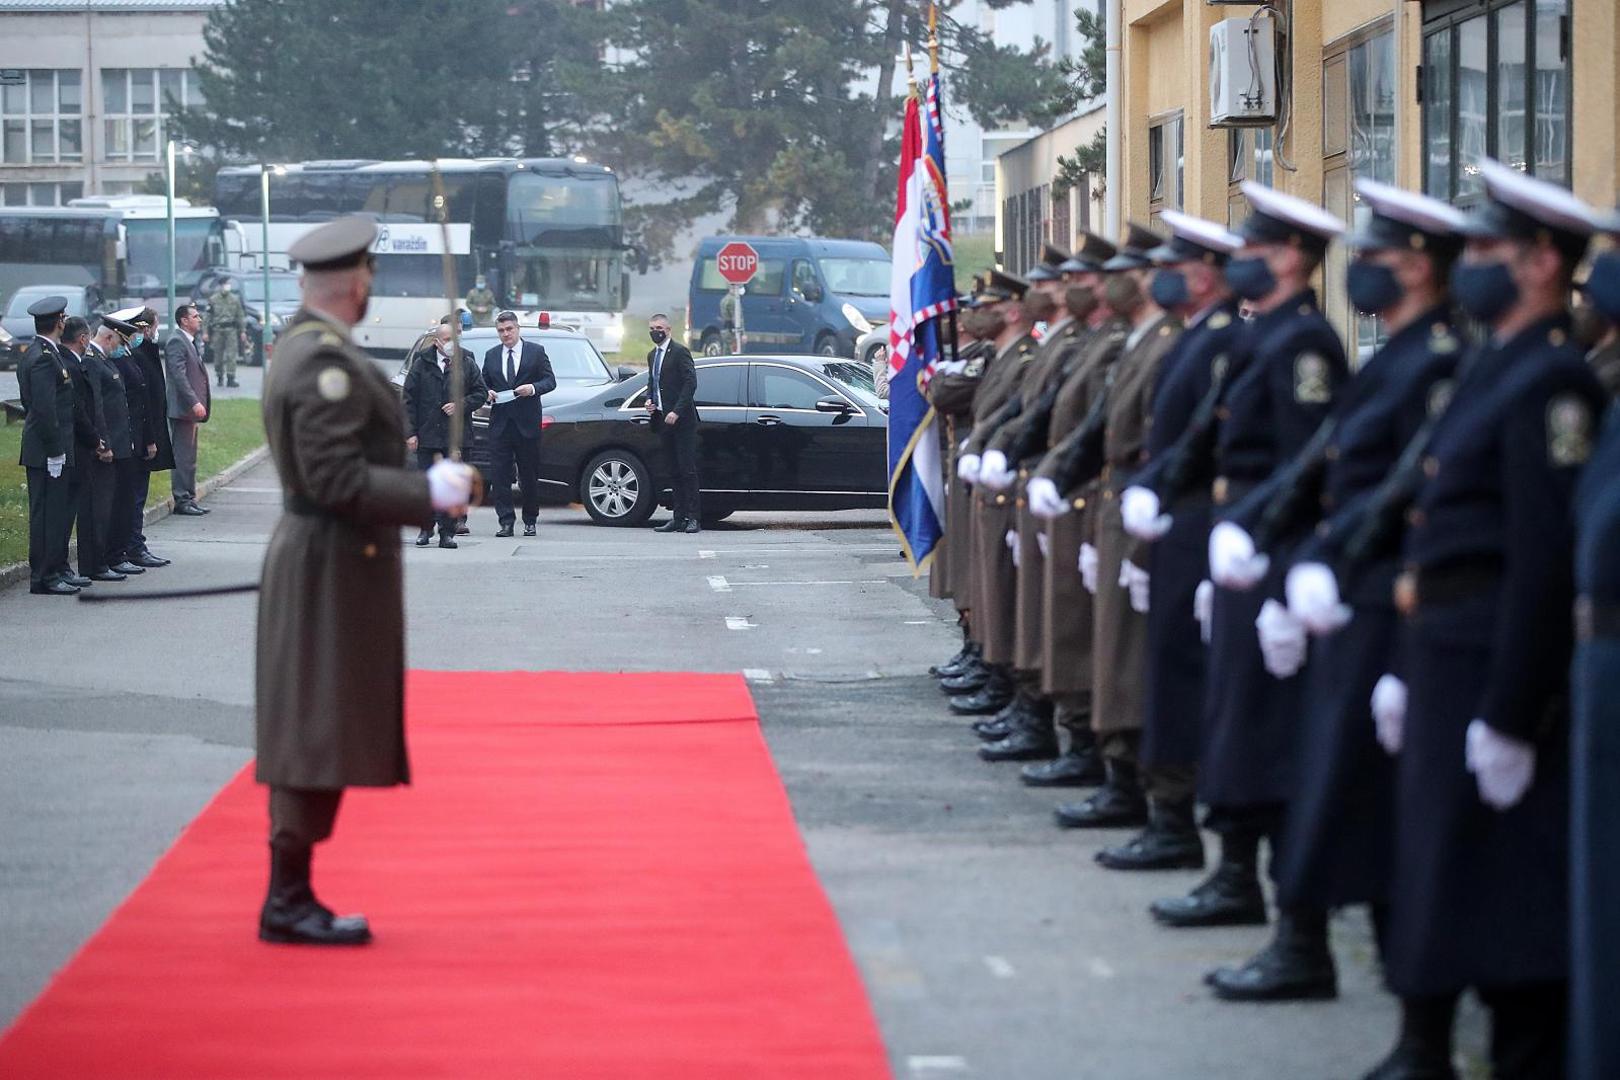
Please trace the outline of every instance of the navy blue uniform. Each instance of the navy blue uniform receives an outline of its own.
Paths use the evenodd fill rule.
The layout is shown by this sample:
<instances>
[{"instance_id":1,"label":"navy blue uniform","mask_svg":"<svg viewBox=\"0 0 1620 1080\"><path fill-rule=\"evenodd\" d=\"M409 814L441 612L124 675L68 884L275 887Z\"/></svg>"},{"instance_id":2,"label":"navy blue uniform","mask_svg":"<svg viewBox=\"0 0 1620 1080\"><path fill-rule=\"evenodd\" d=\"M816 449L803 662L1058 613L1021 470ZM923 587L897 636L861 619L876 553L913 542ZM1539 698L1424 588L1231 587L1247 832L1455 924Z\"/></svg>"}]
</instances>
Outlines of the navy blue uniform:
<instances>
[{"instance_id":1,"label":"navy blue uniform","mask_svg":"<svg viewBox=\"0 0 1620 1080\"><path fill-rule=\"evenodd\" d=\"M17 368L18 393L25 412L19 464L25 468L29 510L29 557L31 586L38 588L70 570L68 550L74 515L71 469L74 463L74 428L76 396L62 347L39 335L30 344ZM46 459L59 456L67 458L60 477L50 477Z\"/></svg>"},{"instance_id":2,"label":"navy blue uniform","mask_svg":"<svg viewBox=\"0 0 1620 1080\"><path fill-rule=\"evenodd\" d=\"M1504 342L1485 345L1472 360L1435 432L1424 463L1425 483L1409 516L1405 540L1406 571L1397 593L1407 617L1404 653L1410 697L1397 769L1397 819L1386 962L1389 983L1404 997L1562 980L1568 969L1568 757L1567 680L1572 644L1572 497L1578 469L1586 461L1604 398L1594 375L1570 340L1566 317L1543 320ZM1534 782L1519 803L1502 812L1485 805L1465 764L1465 731L1475 718L1537 748Z\"/></svg>"},{"instance_id":3,"label":"navy blue uniform","mask_svg":"<svg viewBox=\"0 0 1620 1080\"><path fill-rule=\"evenodd\" d=\"M1223 399L1223 418L1216 447L1215 516L1216 520L1304 448L1331 410L1335 396L1348 374L1342 343L1317 304L1314 291L1308 289L1253 321L1245 338L1248 354ZM1287 551L1274 549L1271 574L1253 589L1239 592L1216 587L1199 778L1199 798L1218 812L1245 807L1267 807L1274 819L1293 790L1292 754L1299 727L1301 677L1279 680L1265 670L1254 623L1265 598L1279 594Z\"/></svg>"},{"instance_id":4,"label":"navy blue uniform","mask_svg":"<svg viewBox=\"0 0 1620 1080\"><path fill-rule=\"evenodd\" d=\"M1154 490L1172 521L1169 531L1152 545L1149 558L1150 588L1146 691L1140 761L1150 767L1186 766L1197 762L1199 719L1203 710L1206 674L1206 652L1194 614L1194 593L1206 574L1210 512L1209 483L1213 476L1207 452L1183 470L1178 462L1195 449L1186 445L1189 424L1211 388L1217 365L1227 378L1241 352L1238 345L1245 325L1238 319L1236 301L1222 302L1186 328L1162 363L1145 447L1149 463L1129 483ZM1169 473L1182 471L1179 483Z\"/></svg>"}]
</instances>

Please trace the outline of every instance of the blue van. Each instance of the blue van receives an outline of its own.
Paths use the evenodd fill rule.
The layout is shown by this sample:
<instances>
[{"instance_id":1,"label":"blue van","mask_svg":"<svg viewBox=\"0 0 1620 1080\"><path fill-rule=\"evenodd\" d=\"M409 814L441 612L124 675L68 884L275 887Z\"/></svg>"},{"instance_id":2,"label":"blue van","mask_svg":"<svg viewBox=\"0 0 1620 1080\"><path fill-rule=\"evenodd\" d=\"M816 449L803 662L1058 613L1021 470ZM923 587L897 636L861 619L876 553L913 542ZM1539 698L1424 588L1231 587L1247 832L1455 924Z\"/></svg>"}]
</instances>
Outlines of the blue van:
<instances>
[{"instance_id":1,"label":"blue van","mask_svg":"<svg viewBox=\"0 0 1620 1080\"><path fill-rule=\"evenodd\" d=\"M786 353L854 357L856 338L889 319L890 257L882 246L868 241L814 238L717 236L702 241L696 254L689 290L686 341L695 354L719 355L723 352L721 303L728 289L716 266L716 254L727 243L741 239L756 248L760 261L759 269L747 288L742 302L747 354Z\"/></svg>"}]
</instances>

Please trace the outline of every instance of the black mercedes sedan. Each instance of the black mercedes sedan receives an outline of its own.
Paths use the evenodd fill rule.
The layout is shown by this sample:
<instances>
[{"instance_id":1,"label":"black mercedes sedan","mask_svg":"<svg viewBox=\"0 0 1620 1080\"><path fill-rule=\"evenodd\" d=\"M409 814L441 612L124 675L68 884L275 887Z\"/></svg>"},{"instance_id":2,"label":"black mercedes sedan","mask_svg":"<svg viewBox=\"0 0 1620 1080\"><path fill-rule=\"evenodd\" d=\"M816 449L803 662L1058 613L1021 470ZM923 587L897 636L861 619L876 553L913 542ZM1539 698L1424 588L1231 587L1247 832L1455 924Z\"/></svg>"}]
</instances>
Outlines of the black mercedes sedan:
<instances>
[{"instance_id":1,"label":"black mercedes sedan","mask_svg":"<svg viewBox=\"0 0 1620 1080\"><path fill-rule=\"evenodd\" d=\"M886 405L875 396L870 370L853 361L820 356L697 357L696 407L700 416L699 461L703 520L718 521L738 510L831 510L884 507L887 499ZM658 505L672 505L671 482L645 405L648 379L644 372L568 403L546 404L539 471L544 486L570 502L581 502L595 523L634 526L646 521Z\"/></svg>"}]
</instances>

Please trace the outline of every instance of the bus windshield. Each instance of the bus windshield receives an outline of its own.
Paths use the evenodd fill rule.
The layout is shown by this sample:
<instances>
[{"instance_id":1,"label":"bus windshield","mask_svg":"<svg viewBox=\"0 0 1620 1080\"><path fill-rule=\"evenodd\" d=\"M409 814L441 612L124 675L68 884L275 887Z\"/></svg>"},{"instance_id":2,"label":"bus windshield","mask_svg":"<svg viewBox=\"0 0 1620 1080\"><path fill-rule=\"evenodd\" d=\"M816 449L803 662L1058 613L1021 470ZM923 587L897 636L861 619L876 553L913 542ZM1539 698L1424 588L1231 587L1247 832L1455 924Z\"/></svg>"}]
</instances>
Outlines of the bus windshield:
<instances>
[{"instance_id":1,"label":"bus windshield","mask_svg":"<svg viewBox=\"0 0 1620 1080\"><path fill-rule=\"evenodd\" d=\"M158 290L164 287L168 271L167 225L165 219L125 219L128 287L137 292ZM218 220L213 218L191 218L175 220L175 259L177 287L194 286L209 267L224 264L224 253Z\"/></svg>"},{"instance_id":2,"label":"bus windshield","mask_svg":"<svg viewBox=\"0 0 1620 1080\"><path fill-rule=\"evenodd\" d=\"M616 247L622 240L620 203L616 178L610 174L573 176L544 175L536 172L520 172L512 175L508 184L506 213L508 238L521 246Z\"/></svg>"}]
</instances>

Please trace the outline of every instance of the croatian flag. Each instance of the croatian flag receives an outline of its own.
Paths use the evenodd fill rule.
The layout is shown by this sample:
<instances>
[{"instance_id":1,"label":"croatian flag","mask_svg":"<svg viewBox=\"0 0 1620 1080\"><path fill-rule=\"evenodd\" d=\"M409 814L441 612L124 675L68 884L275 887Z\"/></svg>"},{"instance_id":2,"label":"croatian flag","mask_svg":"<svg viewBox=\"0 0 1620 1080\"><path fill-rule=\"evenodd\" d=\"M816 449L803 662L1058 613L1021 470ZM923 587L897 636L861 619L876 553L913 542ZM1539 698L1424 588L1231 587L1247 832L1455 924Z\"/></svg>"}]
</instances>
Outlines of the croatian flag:
<instances>
[{"instance_id":1,"label":"croatian flag","mask_svg":"<svg viewBox=\"0 0 1620 1080\"><path fill-rule=\"evenodd\" d=\"M948 336L943 320L956 306L947 194L945 185L943 131L939 113L937 74L930 81L927 92L928 120L925 130L916 93L908 98L904 117L893 245L889 334L889 515L914 575L926 568L943 531L945 490L935 416L925 392Z\"/></svg>"}]
</instances>

